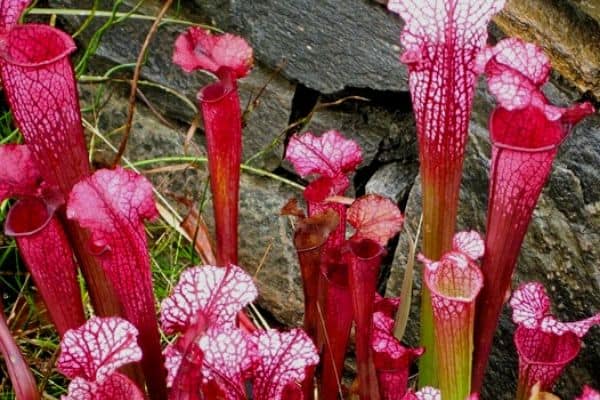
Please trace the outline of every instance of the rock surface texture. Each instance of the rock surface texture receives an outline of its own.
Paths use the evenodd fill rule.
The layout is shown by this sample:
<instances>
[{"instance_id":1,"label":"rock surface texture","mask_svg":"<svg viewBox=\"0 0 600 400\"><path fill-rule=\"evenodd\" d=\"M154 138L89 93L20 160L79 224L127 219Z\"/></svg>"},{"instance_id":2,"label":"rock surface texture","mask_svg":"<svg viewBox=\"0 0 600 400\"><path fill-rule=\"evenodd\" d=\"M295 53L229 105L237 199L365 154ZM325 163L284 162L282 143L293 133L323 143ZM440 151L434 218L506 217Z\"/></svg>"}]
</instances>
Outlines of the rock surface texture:
<instances>
[{"instance_id":1,"label":"rock surface texture","mask_svg":"<svg viewBox=\"0 0 600 400\"><path fill-rule=\"evenodd\" d=\"M180 18L212 25L244 35L255 49L256 65L249 77L241 82L242 101L250 106L244 132L244 159L253 158L252 165L290 179L290 165L281 161L290 132L311 130L316 133L335 128L358 141L365 148L364 163L360 166L349 193L382 192L405 208L408 223L414 232L421 211L415 133L406 81L407 69L399 63L398 37L402 22L386 10L379 0L199 0L181 2ZM580 319L600 310L600 117L599 113L581 123L562 147L549 180L536 209L520 257L514 284L534 280L545 283L562 320ZM493 36L519 36L542 45L551 57L555 70L552 83L546 87L548 96L558 104L584 98L600 100L600 6L596 0L509 0L506 9L494 19ZM289 219L277 216L280 207L292 196L300 197L299 188L272 178L244 172L242 180L240 227L240 263L256 275L261 295L259 303L281 323L292 325L301 322L302 293L297 263L291 240L292 228ZM172 93L143 83L139 88L164 121L141 105L128 155L132 159L184 155L184 135L195 113L197 89L211 80L202 74L186 75L171 63L172 43L186 25L169 24L162 26L152 44L141 76L144 81L170 88ZM476 96L461 192L459 227L485 231L490 147L486 125L493 103L482 84ZM106 30L89 68L99 76L117 64L134 63L150 24L146 21L129 20ZM512 337L513 326L506 309L497 336L487 386L483 399L511 399L515 390L516 359ZM584 350L562 378L556 391L563 399L574 398L584 383L600 388L600 329L596 327L586 339ZM206 171L201 167L151 176L158 188L184 195L196 195ZM383 283L388 295L398 295L409 246L404 232L390 250L389 278ZM115 92L99 128L106 132L120 126L128 105L122 92L111 86ZM89 8L94 1L48 0L52 7ZM77 39L84 45L105 20L95 18ZM200 129L186 154L203 155L203 138ZM415 343L418 315L414 307L406 341ZM70 17L59 20L72 33L79 28L84 18ZM138 12L156 14L161 2L148 0ZM113 2L101 0L100 8L109 10ZM85 89L84 104L89 105L92 97ZM419 279L415 284L415 306L420 286ZM298 121L291 130L287 125Z\"/></svg>"}]
</instances>

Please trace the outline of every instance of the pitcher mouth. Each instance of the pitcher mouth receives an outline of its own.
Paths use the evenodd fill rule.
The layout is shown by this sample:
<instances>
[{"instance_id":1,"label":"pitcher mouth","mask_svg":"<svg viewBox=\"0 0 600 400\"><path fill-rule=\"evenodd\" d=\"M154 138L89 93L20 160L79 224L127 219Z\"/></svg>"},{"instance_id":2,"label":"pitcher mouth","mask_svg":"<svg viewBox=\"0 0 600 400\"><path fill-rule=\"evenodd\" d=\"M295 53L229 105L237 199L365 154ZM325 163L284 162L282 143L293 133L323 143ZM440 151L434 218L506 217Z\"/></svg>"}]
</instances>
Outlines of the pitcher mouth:
<instances>
[{"instance_id":1,"label":"pitcher mouth","mask_svg":"<svg viewBox=\"0 0 600 400\"><path fill-rule=\"evenodd\" d=\"M381 255L383 255L384 251L383 247L378 243L370 239L362 239L359 241L349 241L349 247L352 253L354 253L359 259L364 260L371 260Z\"/></svg>"},{"instance_id":2,"label":"pitcher mouth","mask_svg":"<svg viewBox=\"0 0 600 400\"><path fill-rule=\"evenodd\" d=\"M553 367L561 367L566 365L576 358L581 348L581 341L573 332L568 332L563 335L558 335L535 329L530 329L520 325L515 332L514 341L520 357L530 365ZM558 340L564 341L563 346L566 347L561 354L551 359L544 360L532 352L527 346L525 338L526 335L534 335L538 340L537 336L554 336Z\"/></svg>"},{"instance_id":3,"label":"pitcher mouth","mask_svg":"<svg viewBox=\"0 0 600 400\"><path fill-rule=\"evenodd\" d=\"M441 260L436 270L433 272L426 265L425 278L425 283L429 289L433 294L449 301L457 303L470 304L474 302L477 296L483 287L483 276L478 266L470 264L465 268L461 268L446 260ZM457 277L453 274L463 274Z\"/></svg>"},{"instance_id":4,"label":"pitcher mouth","mask_svg":"<svg viewBox=\"0 0 600 400\"><path fill-rule=\"evenodd\" d=\"M534 153L550 151L557 149L568 136L567 132L561 125L560 120L554 121L548 120L542 111L533 106L530 106L525 109L512 111L501 108L496 108L492 113L490 117L490 138L494 147L515 151L527 153ZM522 127L515 124L521 117L529 117L528 121L521 121ZM530 130L529 134L521 136L516 134L525 130ZM536 134L534 130L539 130L540 132ZM518 113L524 114L519 117ZM499 127L497 124L504 125Z\"/></svg>"},{"instance_id":5,"label":"pitcher mouth","mask_svg":"<svg viewBox=\"0 0 600 400\"><path fill-rule=\"evenodd\" d=\"M5 235L16 237L29 236L38 233L48 225L53 217L55 209L52 205L48 205L43 199L35 197L26 197L17 201L10 209L7 215L5 226Z\"/></svg>"},{"instance_id":6,"label":"pitcher mouth","mask_svg":"<svg viewBox=\"0 0 600 400\"><path fill-rule=\"evenodd\" d=\"M0 37L0 59L10 65L31 68L38 67L54 63L68 56L76 50L76 46L72 38L67 34L50 26L38 24L26 24L14 26Z\"/></svg>"},{"instance_id":7,"label":"pitcher mouth","mask_svg":"<svg viewBox=\"0 0 600 400\"><path fill-rule=\"evenodd\" d=\"M227 67L221 67L217 72L217 76L221 79L218 81L208 85L201 89L197 97L200 102L205 103L214 103L218 102L233 92L236 88L235 78L231 69Z\"/></svg>"}]
</instances>

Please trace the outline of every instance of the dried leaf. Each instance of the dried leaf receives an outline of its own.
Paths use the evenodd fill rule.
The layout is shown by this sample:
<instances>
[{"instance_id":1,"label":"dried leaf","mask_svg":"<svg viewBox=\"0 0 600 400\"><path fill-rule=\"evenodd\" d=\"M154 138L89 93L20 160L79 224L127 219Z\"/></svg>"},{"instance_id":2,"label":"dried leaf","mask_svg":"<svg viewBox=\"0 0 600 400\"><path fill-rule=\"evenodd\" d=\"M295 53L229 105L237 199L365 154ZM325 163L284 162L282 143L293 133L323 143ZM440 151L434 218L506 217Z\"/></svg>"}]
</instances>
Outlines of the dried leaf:
<instances>
[{"instance_id":1,"label":"dried leaf","mask_svg":"<svg viewBox=\"0 0 600 400\"><path fill-rule=\"evenodd\" d=\"M184 218L180 225L183 230L194 242L194 247L197 252L204 263L212 265L218 264L213 250L214 246L209 233L208 228L204 220L194 207L190 207L188 213Z\"/></svg>"}]
</instances>

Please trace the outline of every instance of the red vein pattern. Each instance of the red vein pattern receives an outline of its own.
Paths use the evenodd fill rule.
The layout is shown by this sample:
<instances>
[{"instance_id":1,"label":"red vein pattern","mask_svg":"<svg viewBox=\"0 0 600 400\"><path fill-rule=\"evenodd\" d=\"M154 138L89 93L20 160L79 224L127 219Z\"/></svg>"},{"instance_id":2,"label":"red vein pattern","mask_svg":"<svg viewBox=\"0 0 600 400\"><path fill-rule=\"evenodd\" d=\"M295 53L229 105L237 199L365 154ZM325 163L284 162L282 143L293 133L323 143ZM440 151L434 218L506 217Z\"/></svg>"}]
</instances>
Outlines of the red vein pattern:
<instances>
[{"instance_id":1,"label":"red vein pattern","mask_svg":"<svg viewBox=\"0 0 600 400\"><path fill-rule=\"evenodd\" d=\"M0 71L6 96L11 107L16 124L23 134L35 161L46 184L61 196L56 196L59 203L65 201L73 185L90 173L73 68L68 56L75 50L75 44L68 35L49 26L28 24L11 26L9 30L3 33L0 42ZM71 241L89 288L91 300L97 313L103 315L115 315L121 311L113 290L105 284L106 280L97 260L90 254L84 243L88 240L85 233L66 221L63 211L59 209L59 217ZM19 2L5 0L1 5L12 7ZM10 14L10 10L2 9Z\"/></svg>"},{"instance_id":2,"label":"red vein pattern","mask_svg":"<svg viewBox=\"0 0 600 400\"><path fill-rule=\"evenodd\" d=\"M378 379L380 394L382 400L401 400L405 395L408 385L409 372L412 361L423 354L424 348L408 348L402 345L398 339L393 335L394 317L397 305L386 311L376 311L373 315L373 333L371 341L371 345L374 353L374 361Z\"/></svg>"},{"instance_id":3,"label":"red vein pattern","mask_svg":"<svg viewBox=\"0 0 600 400\"><path fill-rule=\"evenodd\" d=\"M69 241L62 226L56 217L51 217L41 229L26 235L19 235L15 237L21 255L46 306L60 337L68 330L82 325L85 321L80 289L77 278L77 271ZM7 224L16 224L12 221L20 214L25 214L24 218L30 219L35 208L30 205L32 198L25 202L21 200L12 206L7 217ZM45 204L37 199L32 199L43 207L43 213L47 213Z\"/></svg>"},{"instance_id":4,"label":"red vein pattern","mask_svg":"<svg viewBox=\"0 0 600 400\"><path fill-rule=\"evenodd\" d=\"M371 345L372 328L373 328L372 320L377 280L384 249L379 243L369 239L364 239L358 242L348 241L349 250L345 255L349 273L348 278L351 296L355 325L356 358L359 383L359 396L361 400L379 400L379 392Z\"/></svg>"},{"instance_id":5,"label":"red vein pattern","mask_svg":"<svg viewBox=\"0 0 600 400\"><path fill-rule=\"evenodd\" d=\"M311 133L306 133L300 136L296 135L291 138L286 151L286 159L292 163L296 171L300 176L305 177L314 174L331 178L336 178L340 176L354 171L357 166L362 162L361 150L357 143L352 140L346 139L339 131L331 130L324 133L320 136L316 136Z\"/></svg>"},{"instance_id":6,"label":"red vein pattern","mask_svg":"<svg viewBox=\"0 0 600 400\"><path fill-rule=\"evenodd\" d=\"M137 343L138 330L129 322L118 318L108 318L92 317L83 325L66 333L61 341L61 352L57 364L58 368L63 374L72 379L78 377L91 381L100 381L105 379L123 365L140 360L142 356L142 352Z\"/></svg>"},{"instance_id":7,"label":"red vein pattern","mask_svg":"<svg viewBox=\"0 0 600 400\"><path fill-rule=\"evenodd\" d=\"M199 346L204 354L203 368L202 371L206 381L215 380L225 395L225 400L245 400L246 396L245 393L244 380L248 375L253 363L252 353L247 339L242 331L234 329L217 329L199 339Z\"/></svg>"},{"instance_id":8,"label":"red vein pattern","mask_svg":"<svg viewBox=\"0 0 600 400\"><path fill-rule=\"evenodd\" d=\"M58 187L66 198L73 185L90 173L74 76L69 56L75 49L75 45L71 37L60 31L45 25L28 24L15 26L7 32L0 46L0 71L5 91L17 124L33 154L44 180L50 185Z\"/></svg>"},{"instance_id":9,"label":"red vein pattern","mask_svg":"<svg viewBox=\"0 0 600 400\"><path fill-rule=\"evenodd\" d=\"M20 17L29 4L31 0L0 0L0 34L16 25Z\"/></svg>"},{"instance_id":10,"label":"red vein pattern","mask_svg":"<svg viewBox=\"0 0 600 400\"><path fill-rule=\"evenodd\" d=\"M10 197L34 196L39 194L40 185L42 180L40 173L33 159L29 148L25 145L20 145L8 144L0 146L0 161L3 167L0 171L0 201Z\"/></svg>"},{"instance_id":11,"label":"red vein pattern","mask_svg":"<svg viewBox=\"0 0 600 400\"><path fill-rule=\"evenodd\" d=\"M73 187L67 206L67 217L89 231L91 235L89 246L97 255L108 278L115 290L123 307L125 317L134 324L140 333L140 344L144 354L142 365L149 390L153 398L160 399L166 397L166 371L163 366L163 359L160 349L160 340L156 315L149 255L143 221L155 218L158 214L153 199L152 185L142 176L118 167L114 170L99 170Z\"/></svg>"},{"instance_id":12,"label":"red vein pattern","mask_svg":"<svg viewBox=\"0 0 600 400\"><path fill-rule=\"evenodd\" d=\"M503 7L504 0L485 1L479 0L451 1L433 0L391 0L388 4L388 9L398 14L406 21L400 40L405 48L400 60L409 67L409 83L417 124L423 185L425 190L432 185L437 185L436 195L445 196L447 211L455 216L447 220L452 226L435 228L453 230L455 217L458 191L476 76L474 69L476 57L485 45L487 37L487 27L492 15ZM449 243L445 243L436 254L424 254L435 259L441 256L441 252L449 249ZM429 224L425 215L424 231L428 232ZM451 241L451 235L444 240Z\"/></svg>"},{"instance_id":13,"label":"red vein pattern","mask_svg":"<svg viewBox=\"0 0 600 400\"><path fill-rule=\"evenodd\" d=\"M437 389L430 387L422 387L419 391L415 392L410 389L403 398L403 400L442 400L441 392Z\"/></svg>"},{"instance_id":14,"label":"red vein pattern","mask_svg":"<svg viewBox=\"0 0 600 400\"><path fill-rule=\"evenodd\" d=\"M486 73L490 89L500 103L490 116L490 133L493 146L492 153L485 250L482 266L485 287L478 300L478 314L476 318L476 332L477 342L475 350L473 385L475 392L480 390L497 323L504 301L504 295L510 286L511 279L525 234L537 201L551 170L553 160L560 144L578 121L594 111L590 103L585 103L566 108L550 106L541 91L541 85L547 81L550 70L548 59L539 48L516 39L506 39L495 47L482 52L478 61L478 69Z\"/></svg>"},{"instance_id":15,"label":"red vein pattern","mask_svg":"<svg viewBox=\"0 0 600 400\"><path fill-rule=\"evenodd\" d=\"M600 325L600 312L589 318L578 321L570 322L562 322L557 320L552 314L550 308L550 299L543 285L537 282L530 282L522 285L514 292L510 302L513 312L512 318L515 323L522 325L530 329L540 329L545 332L553 333L557 335L562 335L569 331L581 338L586 335L593 326Z\"/></svg>"},{"instance_id":16,"label":"red vein pattern","mask_svg":"<svg viewBox=\"0 0 600 400\"><path fill-rule=\"evenodd\" d=\"M73 68L68 56L75 50L75 44L69 36L49 26L28 24L11 26L9 30L3 33L0 42L0 70L6 95L17 125L23 134L46 184L56 193L56 201L60 203L66 200L73 185L90 174ZM101 315L114 315L120 313L120 306L112 289L108 284L96 258L86 249L87 236L73 224L67 223L62 208L59 212L59 218L66 230L89 288L91 298L95 311ZM22 3L5 0L1 5L15 9L2 11L14 16Z\"/></svg>"},{"instance_id":17,"label":"red vein pattern","mask_svg":"<svg viewBox=\"0 0 600 400\"><path fill-rule=\"evenodd\" d=\"M183 333L202 316L206 323L205 330L212 327L221 328L233 328L235 324L235 316L247 305L256 299L258 292L250 276L243 271L240 267L232 265L225 269L213 266L204 266L187 269L181 275L178 283L173 290L172 294L161 303L161 325L166 334Z\"/></svg>"},{"instance_id":18,"label":"red vein pattern","mask_svg":"<svg viewBox=\"0 0 600 400\"><path fill-rule=\"evenodd\" d=\"M20 253L45 303L51 318L61 336L69 329L77 327L85 322L80 290L77 279L77 274L72 251L63 227L54 215L56 205L43 199L43 183L40 174L26 145L5 145L0 148L0 164L5 166L0 173L0 201L10 197L21 199L10 208L5 225L5 231L7 235L15 236Z\"/></svg>"},{"instance_id":19,"label":"red vein pattern","mask_svg":"<svg viewBox=\"0 0 600 400\"><path fill-rule=\"evenodd\" d=\"M519 357L519 381L517 391L516 400L527 400L534 385L539 382L541 391L550 391L552 387L564 369L579 353L581 346L581 341L575 334L568 332L562 336L536 329L529 329L520 324L515 333L514 339Z\"/></svg>"},{"instance_id":20,"label":"red vein pattern","mask_svg":"<svg viewBox=\"0 0 600 400\"><path fill-rule=\"evenodd\" d=\"M346 221L346 206L338 203L324 202L327 197L337 195L343 195L349 185L348 174L354 172L362 160L362 153L358 144L352 140L345 138L339 131L331 130L317 136L309 132L302 135L296 135L291 138L286 150L286 159L291 162L298 174L304 178L314 176L318 177L307 186L304 192L304 196L308 204L308 211L310 216L332 209L338 214L340 223L337 228L330 236L327 242L328 247L340 246L345 241Z\"/></svg>"},{"instance_id":21,"label":"red vein pattern","mask_svg":"<svg viewBox=\"0 0 600 400\"><path fill-rule=\"evenodd\" d=\"M338 226L338 214L331 210L325 212L308 218L298 217L297 225L294 234L294 246L297 252L303 284L304 304L304 329L307 333L315 342L319 349L321 346L321 324L317 304L319 300L319 288L321 284L321 275L320 271L321 261L321 255L325 244L330 234Z\"/></svg>"},{"instance_id":22,"label":"red vein pattern","mask_svg":"<svg viewBox=\"0 0 600 400\"><path fill-rule=\"evenodd\" d=\"M105 400L143 400L144 396L133 382L128 378L117 372L117 369L126 364L138 361L142 358L142 352L137 343L138 331L132 324L119 318L105 318L93 317L80 327L67 331L61 342L61 353L57 362L58 369L69 378L73 379L69 386L65 400L86 400L90 399Z\"/></svg>"},{"instance_id":23,"label":"red vein pattern","mask_svg":"<svg viewBox=\"0 0 600 400\"><path fill-rule=\"evenodd\" d=\"M161 303L161 326L167 334L182 333L179 338L165 349L166 367L168 371L167 385L172 388L170 395L177 398L177 393L198 396L203 390L206 395L212 388L202 384L202 366L214 359L216 355L208 355L208 361L204 359L204 353L198 341L207 335L213 337L223 331L234 332L236 316L243 308L257 297L258 293L251 277L239 267L231 265L226 268L205 265L188 269L181 274L180 279L170 296ZM232 389L224 388L227 393L236 393L237 385ZM226 370L219 373L228 375Z\"/></svg>"},{"instance_id":24,"label":"red vein pattern","mask_svg":"<svg viewBox=\"0 0 600 400\"><path fill-rule=\"evenodd\" d=\"M189 72L201 69L217 75L220 81L206 86L199 91L198 98L203 117L209 163L210 180L216 229L217 258L220 265L237 264L238 250L238 214L240 167L242 148L242 118L236 80L247 75L253 64L253 50L244 39L231 34L213 35L201 28L193 27L178 37L174 46L173 62Z\"/></svg>"},{"instance_id":25,"label":"red vein pattern","mask_svg":"<svg viewBox=\"0 0 600 400\"><path fill-rule=\"evenodd\" d=\"M323 297L321 315L323 319L323 345L320 387L319 391L324 398L339 399L341 395L340 388L346 350L349 340L353 317L352 297L350 291L348 279L348 265L339 248L327 248L323 253L320 266Z\"/></svg>"},{"instance_id":26,"label":"red vein pattern","mask_svg":"<svg viewBox=\"0 0 600 400\"><path fill-rule=\"evenodd\" d=\"M600 324L600 313L590 318L574 322L560 322L552 315L550 299L545 289L540 283L534 282L521 285L514 293L510 301L510 305L513 309L513 321L519 325L514 338L520 361L517 399L528 399L533 386L540 380L541 386L540 390L550 390L564 369L577 355L581 346L581 339L592 326Z\"/></svg>"},{"instance_id":27,"label":"red vein pattern","mask_svg":"<svg viewBox=\"0 0 600 400\"><path fill-rule=\"evenodd\" d=\"M471 260L475 261L483 257L485 250L485 246L480 234L475 231L463 231L455 234L452 241L452 249L457 252L461 253Z\"/></svg>"},{"instance_id":28,"label":"red vein pattern","mask_svg":"<svg viewBox=\"0 0 600 400\"><path fill-rule=\"evenodd\" d=\"M138 387L126 376L116 372L111 375L106 379L99 383L93 382L89 382L81 378L76 378L69 384L68 391L68 395L61 398L63 400L144 400L145 397Z\"/></svg>"},{"instance_id":29,"label":"red vein pattern","mask_svg":"<svg viewBox=\"0 0 600 400\"><path fill-rule=\"evenodd\" d=\"M252 337L256 360L254 367L253 394L253 400L282 400L282 395L286 386L292 383L302 383L306 376L306 368L318 364L319 358L315 346L305 332L299 329L294 329L287 332L280 332L275 330L259 331L255 332Z\"/></svg>"},{"instance_id":30,"label":"red vein pattern","mask_svg":"<svg viewBox=\"0 0 600 400\"><path fill-rule=\"evenodd\" d=\"M253 400L290 400L296 396L302 397L302 392L298 390L300 385L307 375L307 370L317 364L319 360L315 346L305 332L296 328L286 333L273 330L257 331L249 335L231 324L214 325L191 338L180 337L175 344L168 346L165 352L169 374L169 386L173 388L169 398L177 398L182 395L189 399L220 398L227 400L246 400L245 380L252 379ZM186 340L189 344L188 349L182 351L180 344ZM237 312L225 311L232 322ZM224 268L210 267L216 272L224 272ZM207 320L223 320L226 316L218 317ZM194 290L181 286L180 290ZM181 369L190 367L182 374ZM174 310L178 306L170 305ZM216 306L217 311L222 308Z\"/></svg>"},{"instance_id":31,"label":"red vein pattern","mask_svg":"<svg viewBox=\"0 0 600 400\"><path fill-rule=\"evenodd\" d=\"M181 337L175 342L167 346L162 354L165 356L165 365L167 369L167 385L170 389L169 394L169 399L174 399L185 398L191 400L201 400L205 398L216 398L209 395L209 385L203 384L203 371L204 355L197 342L197 337L192 341Z\"/></svg>"}]
</instances>

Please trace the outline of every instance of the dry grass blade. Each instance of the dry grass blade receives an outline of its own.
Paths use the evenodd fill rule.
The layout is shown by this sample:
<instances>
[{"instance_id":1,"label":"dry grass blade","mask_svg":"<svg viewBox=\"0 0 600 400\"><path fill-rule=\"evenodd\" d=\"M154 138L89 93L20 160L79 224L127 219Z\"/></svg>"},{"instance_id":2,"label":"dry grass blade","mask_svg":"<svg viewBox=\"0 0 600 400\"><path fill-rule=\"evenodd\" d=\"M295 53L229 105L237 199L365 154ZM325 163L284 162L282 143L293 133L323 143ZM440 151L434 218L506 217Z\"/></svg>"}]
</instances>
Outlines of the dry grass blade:
<instances>
[{"instance_id":1,"label":"dry grass blade","mask_svg":"<svg viewBox=\"0 0 600 400\"><path fill-rule=\"evenodd\" d=\"M254 280L257 277L265 263L268 256L273 246L274 242L274 238L271 238L264 253L260 260L256 270L253 276Z\"/></svg>"},{"instance_id":2,"label":"dry grass blade","mask_svg":"<svg viewBox=\"0 0 600 400\"><path fill-rule=\"evenodd\" d=\"M401 288L400 299L400 304L396 315L393 334L400 341L401 341L405 333L410 311L412 299L412 288L414 277L414 272L415 256L422 225L423 215L421 215L417 231L414 238L407 225L405 225L409 242L409 253Z\"/></svg>"},{"instance_id":3,"label":"dry grass blade","mask_svg":"<svg viewBox=\"0 0 600 400\"><path fill-rule=\"evenodd\" d=\"M337 203L347 205L349 206L353 204L356 199L354 198L347 197L343 196L331 196L327 198L326 197L325 202Z\"/></svg>"},{"instance_id":4,"label":"dry grass blade","mask_svg":"<svg viewBox=\"0 0 600 400\"><path fill-rule=\"evenodd\" d=\"M188 155L188 150L189 146L198 127L200 122L200 117L198 113L196 113L195 117L194 117L186 134L185 140L184 143L184 154Z\"/></svg>"},{"instance_id":5,"label":"dry grass blade","mask_svg":"<svg viewBox=\"0 0 600 400\"><path fill-rule=\"evenodd\" d=\"M333 354L331 353L331 347L328 332L327 332L324 318L322 310L318 301L317 303L317 309L319 316L320 321L324 335L323 335L327 345L327 347L330 351L328 355L329 357L333 358ZM334 363L332 363L332 368L333 366L335 376L338 383L338 390L339 398L344 398L343 394L343 390L341 384L341 377L340 373L343 371L338 371Z\"/></svg>"},{"instance_id":6,"label":"dry grass blade","mask_svg":"<svg viewBox=\"0 0 600 400\"><path fill-rule=\"evenodd\" d=\"M262 315L260 311L254 304L255 303L250 303L249 306L248 306L255 321L257 321L261 328L267 330L272 328L270 326L264 317Z\"/></svg>"},{"instance_id":7,"label":"dry grass blade","mask_svg":"<svg viewBox=\"0 0 600 400\"><path fill-rule=\"evenodd\" d=\"M135 113L136 98L139 78L140 78L141 70L147 49L159 26L162 19L172 4L173 0L166 0L162 8L153 23L146 37L138 56L131 85L131 90L129 100L129 104L128 115L122 140L118 149L117 153L113 162L113 166L118 165L125 151L132 126L134 113Z\"/></svg>"},{"instance_id":8,"label":"dry grass blade","mask_svg":"<svg viewBox=\"0 0 600 400\"><path fill-rule=\"evenodd\" d=\"M217 261L214 254L212 241L207 226L202 217L194 207L190 207L188 214L185 217L180 226L186 232L187 236L193 238L194 247L204 264L217 265Z\"/></svg>"}]
</instances>

